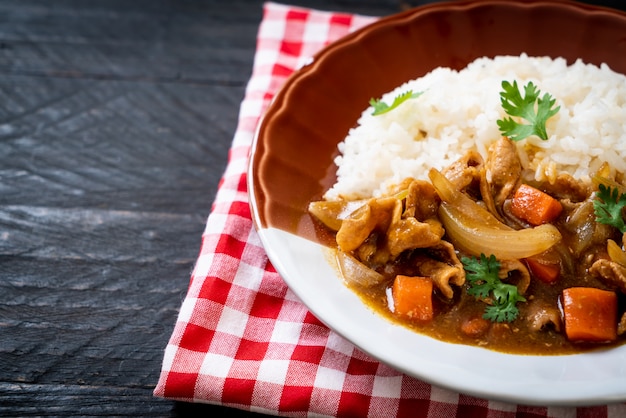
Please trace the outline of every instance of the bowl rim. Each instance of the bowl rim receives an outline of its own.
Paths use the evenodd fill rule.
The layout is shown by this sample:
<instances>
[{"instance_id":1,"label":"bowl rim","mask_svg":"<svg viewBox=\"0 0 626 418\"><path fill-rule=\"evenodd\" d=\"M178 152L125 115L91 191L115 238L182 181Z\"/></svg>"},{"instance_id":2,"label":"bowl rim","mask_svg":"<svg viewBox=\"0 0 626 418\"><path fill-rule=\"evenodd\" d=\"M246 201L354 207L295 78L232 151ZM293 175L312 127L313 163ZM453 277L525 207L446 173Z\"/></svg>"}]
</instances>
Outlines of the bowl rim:
<instances>
[{"instance_id":1,"label":"bowl rim","mask_svg":"<svg viewBox=\"0 0 626 418\"><path fill-rule=\"evenodd\" d=\"M588 4L573 0L453 0L426 4L380 18L354 31L323 47L302 65L290 74L276 93L272 98L270 104L265 110L259 119L253 138L250 150L250 157L258 157L258 150L263 151L265 144L262 139L271 127L275 117L287 111L290 93L297 88L298 84L306 82L307 78L314 75L318 67L324 66L326 61L332 60L333 56L348 46L359 42L364 37L368 37L377 31L392 24L399 25L418 18L424 15L450 11L464 11L484 6L528 9L546 7L556 7L598 16L602 15L623 20L626 28L626 12L604 6ZM248 176L247 183L249 191L254 189L257 193L255 197L262 200L262 209L255 219L255 224L259 227L266 227L270 225L265 214L265 206L268 194L256 176ZM257 169L258 158L249 158L247 172Z\"/></svg>"},{"instance_id":2,"label":"bowl rim","mask_svg":"<svg viewBox=\"0 0 626 418\"><path fill-rule=\"evenodd\" d=\"M266 111L260 118L253 138L248 166L247 183L253 222L268 253L271 261L292 291L303 301L308 300L302 293L293 287L293 283L288 278L285 268L273 242L277 234L283 239L284 229L276 226L266 220L261 211L264 207L267 197L256 176L258 167L259 149L264 151L262 147L265 133L271 126L272 118L286 110L290 92L300 82L348 44L359 42L360 38L368 36L374 31L389 24L399 24L403 21L413 19L420 15L449 10L462 10L475 7L496 6L527 8L548 6L569 8L581 12L614 16L623 20L626 28L626 12L601 6L591 5L568 0L527 0L516 2L504 0L454 0L449 2L433 3L383 17L353 32L326 46L313 56L307 64L293 72L286 80L274 97ZM563 406L582 405L593 405L604 403L623 402L626 398L626 394L623 390L616 398L614 393L601 399L585 397L575 399L568 395L550 398L532 399L522 394L504 393L494 388L495 392L479 389L473 390L437 380L418 375L392 364L394 368L418 378L450 389L485 398L534 405L559 405ZM305 303L310 310L327 325L328 323L320 312ZM380 361L390 364L362 346L354 344L358 347ZM345 332L329 326L340 335L352 342ZM499 356L530 357L493 352Z\"/></svg>"}]
</instances>

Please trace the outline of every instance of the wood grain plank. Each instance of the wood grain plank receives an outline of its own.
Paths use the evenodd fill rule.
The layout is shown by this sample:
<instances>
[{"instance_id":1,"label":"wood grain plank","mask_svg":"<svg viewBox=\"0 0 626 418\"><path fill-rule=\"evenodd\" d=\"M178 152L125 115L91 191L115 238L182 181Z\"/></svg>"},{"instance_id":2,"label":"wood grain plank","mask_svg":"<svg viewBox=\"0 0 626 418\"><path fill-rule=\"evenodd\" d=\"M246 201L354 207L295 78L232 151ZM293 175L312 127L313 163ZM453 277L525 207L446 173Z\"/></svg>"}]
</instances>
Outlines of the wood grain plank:
<instances>
[{"instance_id":1,"label":"wood grain plank","mask_svg":"<svg viewBox=\"0 0 626 418\"><path fill-rule=\"evenodd\" d=\"M2 279L0 287L0 381L17 383L48 384L81 384L152 388L158 378L163 352L187 287L191 264L177 264L164 260L154 263L139 264L107 262L78 262L55 259L50 261L2 256L0 260Z\"/></svg>"},{"instance_id":2,"label":"wood grain plank","mask_svg":"<svg viewBox=\"0 0 626 418\"><path fill-rule=\"evenodd\" d=\"M82 386L78 385L33 385L0 383L0 416L6 417L53 416L75 417L80 416L133 416L137 417L168 416L172 413L173 403L152 398L148 390L142 389Z\"/></svg>"},{"instance_id":3,"label":"wood grain plank","mask_svg":"<svg viewBox=\"0 0 626 418\"><path fill-rule=\"evenodd\" d=\"M74 1L60 2L53 9L38 2L29 2L25 5L8 2L1 4L0 13L8 18L0 38L3 47L0 51L0 71L15 74L45 75L63 77L136 79L180 82L244 84L247 75L233 68L250 68L258 19L223 21L222 7L215 2L153 2L144 0L135 2L110 2L102 1L86 3ZM247 6L255 9L255 16L261 16L261 2L253 2Z\"/></svg>"},{"instance_id":4,"label":"wood grain plank","mask_svg":"<svg viewBox=\"0 0 626 418\"><path fill-rule=\"evenodd\" d=\"M0 390L2 416L21 416L50 414L69 415L170 416L175 403L150 396L158 378L163 351L173 327L200 244L200 235L225 163L243 92L243 83L231 88L228 83L198 85L167 73L180 63L174 57L162 67L158 55L144 62L145 74L125 72L124 65L134 67L143 58L132 51L143 47L140 42L116 40L116 31L132 38L128 27L114 25L120 10L86 10L67 5L70 16L76 9L80 19L101 21L100 27L58 16L46 5L23 2L11 6L27 23L15 19L16 33L0 35L4 40L13 36L32 48L12 50L14 61L34 64L21 74L5 75L0 80L0 255L0 382L20 390ZM71 63L110 70L81 75ZM110 30L111 45L98 43L104 29ZM110 47L112 67L99 60ZM179 45L165 46L160 54L168 54ZM143 18L130 16L126 23L131 26ZM211 66L201 62L203 74L212 72Z\"/></svg>"},{"instance_id":5,"label":"wood grain plank","mask_svg":"<svg viewBox=\"0 0 626 418\"><path fill-rule=\"evenodd\" d=\"M243 88L219 86L192 86L188 85L51 79L16 76L0 78L0 97L11 98L0 111L0 177L0 204L12 205L27 202L32 205L96 207L130 210L166 210L181 213L201 213L206 216L227 160L228 150L237 121L239 103L243 95Z\"/></svg>"},{"instance_id":6,"label":"wood grain plank","mask_svg":"<svg viewBox=\"0 0 626 418\"><path fill-rule=\"evenodd\" d=\"M228 409L206 404L194 404L175 402L153 398L148 390L132 388L117 388L74 385L41 385L7 384L0 383L0 417L58 416L67 417L101 416L140 417L195 417L199 416L220 418L225 417L242 418L247 417L258 418L270 416L236 409Z\"/></svg>"},{"instance_id":7,"label":"wood grain plank","mask_svg":"<svg viewBox=\"0 0 626 418\"><path fill-rule=\"evenodd\" d=\"M262 0L134 0L5 0L0 3L0 211L0 416L196 416L261 416L243 411L208 405L174 402L151 397L158 378L164 349L171 334L200 245L201 233L226 162L245 86L251 73L258 26L262 16ZM320 9L383 15L428 2L411 0L293 0L288 3Z\"/></svg>"},{"instance_id":8,"label":"wood grain plank","mask_svg":"<svg viewBox=\"0 0 626 418\"><path fill-rule=\"evenodd\" d=\"M105 1L82 2L78 1L65 1L52 8L34 0L18 4L14 0L0 3L0 15L6 16L6 23L0 35L0 71L9 74L20 74L61 77L109 78L237 85L244 85L250 74L257 30L262 14L262 1L233 0L225 7L221 1L200 1L156 2L145 0L131 2ZM404 6L399 1L367 1L345 0L320 3L315 1L296 1L291 4L349 12L356 10L364 14L381 15L400 10Z\"/></svg>"},{"instance_id":9,"label":"wood grain plank","mask_svg":"<svg viewBox=\"0 0 626 418\"><path fill-rule=\"evenodd\" d=\"M0 254L7 256L16 256L43 259L57 259L119 262L152 263L157 262L158 257L172 263L191 263L197 254L181 257L179 246L189 248L199 244L199 239L205 220L202 216L151 212L101 210L67 209L27 206L0 206L0 226L3 230L0 245Z\"/></svg>"}]
</instances>

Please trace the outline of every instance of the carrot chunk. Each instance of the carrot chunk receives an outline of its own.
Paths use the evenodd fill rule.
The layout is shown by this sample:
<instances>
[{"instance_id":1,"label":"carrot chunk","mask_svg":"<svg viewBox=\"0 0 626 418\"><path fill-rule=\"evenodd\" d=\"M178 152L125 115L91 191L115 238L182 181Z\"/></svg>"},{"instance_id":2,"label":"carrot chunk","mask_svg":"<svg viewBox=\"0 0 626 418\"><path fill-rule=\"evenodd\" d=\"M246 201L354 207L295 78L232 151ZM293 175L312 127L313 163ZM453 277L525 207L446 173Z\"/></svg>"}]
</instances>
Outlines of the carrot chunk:
<instances>
[{"instance_id":1,"label":"carrot chunk","mask_svg":"<svg viewBox=\"0 0 626 418\"><path fill-rule=\"evenodd\" d=\"M481 317L475 317L477 318L466 319L461 325L461 332L466 335L470 337L479 337L485 334L489 329L492 323L488 320Z\"/></svg>"},{"instance_id":2,"label":"carrot chunk","mask_svg":"<svg viewBox=\"0 0 626 418\"><path fill-rule=\"evenodd\" d=\"M549 263L545 262L532 258L527 258L526 261L528 267L533 276L545 283L550 284L556 282L560 274L561 269L559 263Z\"/></svg>"},{"instance_id":3,"label":"carrot chunk","mask_svg":"<svg viewBox=\"0 0 626 418\"><path fill-rule=\"evenodd\" d=\"M606 342L615 340L617 336L617 295L613 292L594 288L576 287L563 290L562 295L562 301L566 334L569 340L584 342Z\"/></svg>"},{"instance_id":4,"label":"carrot chunk","mask_svg":"<svg viewBox=\"0 0 626 418\"><path fill-rule=\"evenodd\" d=\"M392 291L395 313L422 322L428 322L432 320L434 316L432 296L433 288L433 284L431 279L426 277L416 277L397 275L392 286Z\"/></svg>"},{"instance_id":5,"label":"carrot chunk","mask_svg":"<svg viewBox=\"0 0 626 418\"><path fill-rule=\"evenodd\" d=\"M550 222L557 218L561 213L563 209L561 203L551 196L529 185L522 184L516 191L511 202L511 212L517 217L535 226Z\"/></svg>"}]
</instances>

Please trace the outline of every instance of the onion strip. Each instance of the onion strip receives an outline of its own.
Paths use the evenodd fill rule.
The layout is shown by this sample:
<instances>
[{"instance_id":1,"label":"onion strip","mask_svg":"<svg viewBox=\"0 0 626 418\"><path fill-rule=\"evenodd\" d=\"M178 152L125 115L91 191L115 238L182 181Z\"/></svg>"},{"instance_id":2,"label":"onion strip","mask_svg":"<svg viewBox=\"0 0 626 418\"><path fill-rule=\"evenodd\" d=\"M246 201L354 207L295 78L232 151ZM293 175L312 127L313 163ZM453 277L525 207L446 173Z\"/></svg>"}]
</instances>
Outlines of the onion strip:
<instances>
[{"instance_id":1,"label":"onion strip","mask_svg":"<svg viewBox=\"0 0 626 418\"><path fill-rule=\"evenodd\" d=\"M354 211L367 204L367 200L351 201L342 201L314 201L308 204L308 212L320 221L326 226L335 232L340 229L343 221L351 215Z\"/></svg>"},{"instance_id":2,"label":"onion strip","mask_svg":"<svg viewBox=\"0 0 626 418\"><path fill-rule=\"evenodd\" d=\"M384 276L364 264L348 253L338 250L336 254L336 257L341 275L348 284L357 285L364 287L370 287L376 285L384 280Z\"/></svg>"},{"instance_id":3,"label":"onion strip","mask_svg":"<svg viewBox=\"0 0 626 418\"><path fill-rule=\"evenodd\" d=\"M609 187L616 189L622 194L626 193L626 187L623 185L607 177L601 176L596 174L592 176L592 180L597 189L599 184L603 184L604 186Z\"/></svg>"},{"instance_id":4,"label":"onion strip","mask_svg":"<svg viewBox=\"0 0 626 418\"><path fill-rule=\"evenodd\" d=\"M607 242L607 252L611 260L621 265L622 266L626 267L626 254L615 241L609 239Z\"/></svg>"},{"instance_id":5,"label":"onion strip","mask_svg":"<svg viewBox=\"0 0 626 418\"><path fill-rule=\"evenodd\" d=\"M520 259L539 254L547 250L560 241L562 237L557 228L550 224L546 224L533 228L515 230L501 222L492 214L456 188L441 172L431 168L429 177L438 194L442 200L439 210L439 216L449 238L458 250L477 256L481 254L489 255L493 254L499 259Z\"/></svg>"},{"instance_id":6,"label":"onion strip","mask_svg":"<svg viewBox=\"0 0 626 418\"><path fill-rule=\"evenodd\" d=\"M453 184L440 172L432 168L429 172L429 177L437 193L442 200L442 202L454 207L460 212L464 213L464 219L471 220L475 223L484 226L488 226L492 228L504 230L514 230L500 221L490 212L485 207L481 206L465 194L455 188Z\"/></svg>"},{"instance_id":7,"label":"onion strip","mask_svg":"<svg viewBox=\"0 0 626 418\"><path fill-rule=\"evenodd\" d=\"M464 252L477 256L481 254L489 255L493 254L497 259L518 259L530 257L544 252L559 242L562 238L560 233L556 227L550 224L545 224L532 228L518 230L497 228L480 222L473 218L469 217L455 206L442 202L439 209L439 216L449 238L456 248Z\"/></svg>"}]
</instances>

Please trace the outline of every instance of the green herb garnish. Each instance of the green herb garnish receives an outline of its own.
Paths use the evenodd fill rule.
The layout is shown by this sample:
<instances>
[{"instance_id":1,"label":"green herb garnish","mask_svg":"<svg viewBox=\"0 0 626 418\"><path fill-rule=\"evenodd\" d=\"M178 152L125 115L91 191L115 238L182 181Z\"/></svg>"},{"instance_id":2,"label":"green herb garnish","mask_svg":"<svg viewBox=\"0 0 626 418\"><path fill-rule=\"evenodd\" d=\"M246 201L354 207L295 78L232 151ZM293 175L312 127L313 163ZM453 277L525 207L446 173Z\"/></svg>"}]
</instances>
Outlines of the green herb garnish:
<instances>
[{"instance_id":1,"label":"green herb garnish","mask_svg":"<svg viewBox=\"0 0 626 418\"><path fill-rule=\"evenodd\" d=\"M605 186L604 184L599 184L599 189L596 193L596 199L593 200L593 205L597 223L598 222L615 227L622 233L626 233L626 225L622 216L623 208L626 207L626 194L620 193L618 189Z\"/></svg>"},{"instance_id":2,"label":"green herb garnish","mask_svg":"<svg viewBox=\"0 0 626 418\"><path fill-rule=\"evenodd\" d=\"M526 138L532 135L536 135L543 140L547 140L548 136L546 130L546 121L553 116L559 111L560 107L552 108L556 101L550 94L546 93L539 99L540 92L536 86L530 81L524 88L524 97L520 94L516 80L512 84L507 81L503 81L502 86L503 90L500 94L502 107L509 116L503 119L497 121L501 133L514 141L518 141ZM528 124L519 123L511 117L518 117L526 120Z\"/></svg>"},{"instance_id":3,"label":"green herb garnish","mask_svg":"<svg viewBox=\"0 0 626 418\"><path fill-rule=\"evenodd\" d=\"M467 273L466 277L470 284L467 293L480 299L491 300L492 304L486 307L483 317L494 322L511 322L515 320L520 313L516 305L517 302L525 302L526 300L518 291L517 287L511 284L506 284L501 282L498 276L500 264L493 254L488 258L482 253L480 258L470 257L462 257L461 261Z\"/></svg>"},{"instance_id":4,"label":"green herb garnish","mask_svg":"<svg viewBox=\"0 0 626 418\"><path fill-rule=\"evenodd\" d=\"M374 109L372 114L374 116L386 113L398 107L399 105L408 100L418 98L423 92L415 92L414 94L412 90L409 90L395 97L391 105L388 105L380 99L376 99L372 98L369 103Z\"/></svg>"}]
</instances>

